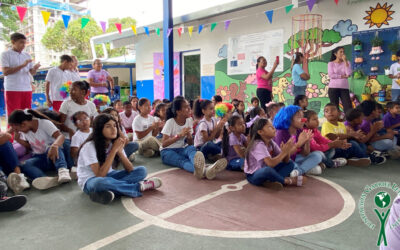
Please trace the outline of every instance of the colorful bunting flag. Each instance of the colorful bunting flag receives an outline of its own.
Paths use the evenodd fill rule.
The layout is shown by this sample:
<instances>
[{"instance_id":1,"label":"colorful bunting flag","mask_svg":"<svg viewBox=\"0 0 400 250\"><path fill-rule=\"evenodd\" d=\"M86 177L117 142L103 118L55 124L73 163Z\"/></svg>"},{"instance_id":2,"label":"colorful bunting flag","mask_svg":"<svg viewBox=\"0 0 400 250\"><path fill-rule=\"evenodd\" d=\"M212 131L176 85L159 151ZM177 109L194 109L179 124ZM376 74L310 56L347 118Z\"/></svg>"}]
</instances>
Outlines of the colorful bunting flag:
<instances>
[{"instance_id":1,"label":"colorful bunting flag","mask_svg":"<svg viewBox=\"0 0 400 250\"><path fill-rule=\"evenodd\" d=\"M147 35L148 37L149 35L149 29L146 25L144 28L145 32Z\"/></svg>"},{"instance_id":2,"label":"colorful bunting flag","mask_svg":"<svg viewBox=\"0 0 400 250\"><path fill-rule=\"evenodd\" d=\"M200 26L199 24L198 34L200 34L203 29L204 25L202 23Z\"/></svg>"},{"instance_id":3,"label":"colorful bunting flag","mask_svg":"<svg viewBox=\"0 0 400 250\"><path fill-rule=\"evenodd\" d=\"M137 35L136 25L132 25L131 27L133 31L134 34Z\"/></svg>"},{"instance_id":4,"label":"colorful bunting flag","mask_svg":"<svg viewBox=\"0 0 400 250\"><path fill-rule=\"evenodd\" d=\"M292 4L285 7L286 14L287 14L293 9L294 5Z\"/></svg>"},{"instance_id":5,"label":"colorful bunting flag","mask_svg":"<svg viewBox=\"0 0 400 250\"><path fill-rule=\"evenodd\" d=\"M312 11L314 4L315 6L316 0L307 0L307 4L310 12Z\"/></svg>"},{"instance_id":6,"label":"colorful bunting flag","mask_svg":"<svg viewBox=\"0 0 400 250\"><path fill-rule=\"evenodd\" d=\"M156 28L155 31L156 29L156 33L159 37L160 35L160 28Z\"/></svg>"},{"instance_id":7,"label":"colorful bunting flag","mask_svg":"<svg viewBox=\"0 0 400 250\"><path fill-rule=\"evenodd\" d=\"M231 20L227 20L224 22L225 30L227 30L228 29L231 22Z\"/></svg>"},{"instance_id":8,"label":"colorful bunting flag","mask_svg":"<svg viewBox=\"0 0 400 250\"><path fill-rule=\"evenodd\" d=\"M16 6L17 11L21 22L23 22L24 17L26 13L27 9L26 7L18 6Z\"/></svg>"},{"instance_id":9,"label":"colorful bunting flag","mask_svg":"<svg viewBox=\"0 0 400 250\"><path fill-rule=\"evenodd\" d=\"M178 28L177 32L178 30L178 33L179 37L181 37L183 31L183 27L179 27L181 28Z\"/></svg>"},{"instance_id":10,"label":"colorful bunting flag","mask_svg":"<svg viewBox=\"0 0 400 250\"><path fill-rule=\"evenodd\" d=\"M104 34L106 31L106 22L104 21L100 21L100 25L103 31Z\"/></svg>"},{"instance_id":11,"label":"colorful bunting flag","mask_svg":"<svg viewBox=\"0 0 400 250\"><path fill-rule=\"evenodd\" d=\"M90 20L89 18L81 18L81 29L82 29L87 25Z\"/></svg>"},{"instance_id":12,"label":"colorful bunting flag","mask_svg":"<svg viewBox=\"0 0 400 250\"><path fill-rule=\"evenodd\" d=\"M50 12L45 11L41 11L41 12L43 19L43 20L45 24L46 27L48 22L48 21L51 14Z\"/></svg>"},{"instance_id":13,"label":"colorful bunting flag","mask_svg":"<svg viewBox=\"0 0 400 250\"><path fill-rule=\"evenodd\" d=\"M211 24L211 32L214 30L217 25L217 22L215 22Z\"/></svg>"},{"instance_id":14,"label":"colorful bunting flag","mask_svg":"<svg viewBox=\"0 0 400 250\"><path fill-rule=\"evenodd\" d=\"M115 25L119 33L121 34L121 31L122 27L121 23L115 23Z\"/></svg>"},{"instance_id":15,"label":"colorful bunting flag","mask_svg":"<svg viewBox=\"0 0 400 250\"><path fill-rule=\"evenodd\" d=\"M62 15L62 17L64 24L66 30L68 27L69 22L70 20L70 16L68 15Z\"/></svg>"},{"instance_id":16,"label":"colorful bunting flag","mask_svg":"<svg viewBox=\"0 0 400 250\"><path fill-rule=\"evenodd\" d=\"M274 10L268 10L270 11L266 11L265 14L267 17L270 23L272 23L273 16Z\"/></svg>"},{"instance_id":17,"label":"colorful bunting flag","mask_svg":"<svg viewBox=\"0 0 400 250\"><path fill-rule=\"evenodd\" d=\"M334 0L336 4L337 6L339 1L339 0Z\"/></svg>"},{"instance_id":18,"label":"colorful bunting flag","mask_svg":"<svg viewBox=\"0 0 400 250\"><path fill-rule=\"evenodd\" d=\"M168 28L167 33L167 37L169 37L172 31L172 28Z\"/></svg>"},{"instance_id":19,"label":"colorful bunting flag","mask_svg":"<svg viewBox=\"0 0 400 250\"><path fill-rule=\"evenodd\" d=\"M193 26L188 26L188 30L190 38L192 36Z\"/></svg>"}]
</instances>

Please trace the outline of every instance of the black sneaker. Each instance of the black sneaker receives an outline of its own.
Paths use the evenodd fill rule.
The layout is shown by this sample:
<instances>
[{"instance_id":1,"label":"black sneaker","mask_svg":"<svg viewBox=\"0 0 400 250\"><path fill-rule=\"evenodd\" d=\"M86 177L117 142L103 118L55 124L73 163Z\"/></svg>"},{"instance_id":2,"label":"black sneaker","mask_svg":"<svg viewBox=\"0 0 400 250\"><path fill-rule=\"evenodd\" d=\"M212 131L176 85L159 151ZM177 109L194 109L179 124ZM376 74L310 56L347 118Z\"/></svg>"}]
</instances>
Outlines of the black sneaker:
<instances>
[{"instance_id":1,"label":"black sneaker","mask_svg":"<svg viewBox=\"0 0 400 250\"><path fill-rule=\"evenodd\" d=\"M19 209L25 205L27 201L27 200L26 196L22 195L15 195L17 196L9 197L1 197L0 200L0 212L14 211Z\"/></svg>"},{"instance_id":2,"label":"black sneaker","mask_svg":"<svg viewBox=\"0 0 400 250\"><path fill-rule=\"evenodd\" d=\"M386 157L384 156L374 154L375 151L370 154L371 163L375 165L380 165L385 163L386 161Z\"/></svg>"},{"instance_id":3,"label":"black sneaker","mask_svg":"<svg viewBox=\"0 0 400 250\"><path fill-rule=\"evenodd\" d=\"M96 192L90 193L90 199L94 202L100 203L103 204L108 204L112 202L115 196L113 192L111 191L106 191L102 192Z\"/></svg>"}]
</instances>

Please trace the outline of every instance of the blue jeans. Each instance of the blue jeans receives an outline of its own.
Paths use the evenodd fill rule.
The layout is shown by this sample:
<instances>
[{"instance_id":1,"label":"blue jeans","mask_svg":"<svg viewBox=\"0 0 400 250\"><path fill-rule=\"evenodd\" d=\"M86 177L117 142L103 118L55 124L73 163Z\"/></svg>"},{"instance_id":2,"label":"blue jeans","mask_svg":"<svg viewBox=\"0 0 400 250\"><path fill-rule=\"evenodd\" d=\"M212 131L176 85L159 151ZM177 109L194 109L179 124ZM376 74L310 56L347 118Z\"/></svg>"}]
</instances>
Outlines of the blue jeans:
<instances>
[{"instance_id":1,"label":"blue jeans","mask_svg":"<svg viewBox=\"0 0 400 250\"><path fill-rule=\"evenodd\" d=\"M193 173L194 171L194 157L197 151L195 147L191 145L184 148L168 148L161 150L161 158L163 163L172 166L181 168L189 172Z\"/></svg>"},{"instance_id":2,"label":"blue jeans","mask_svg":"<svg viewBox=\"0 0 400 250\"><path fill-rule=\"evenodd\" d=\"M335 149L332 148L323 153L323 156L322 161L326 166L326 167L330 168L334 167L334 163L333 160L332 160L335 155Z\"/></svg>"},{"instance_id":3,"label":"blue jeans","mask_svg":"<svg viewBox=\"0 0 400 250\"><path fill-rule=\"evenodd\" d=\"M242 171L244 164L244 158L233 158L235 159L231 159L228 164L227 167L228 170L237 171Z\"/></svg>"},{"instance_id":4,"label":"blue jeans","mask_svg":"<svg viewBox=\"0 0 400 250\"><path fill-rule=\"evenodd\" d=\"M83 191L87 194L98 192L111 191L118 195L126 196L131 197L138 197L142 195L140 191L140 186L139 182L145 179L147 175L147 171L145 167L141 166L134 168L130 173L125 170L113 171L105 177L93 177L87 180L84 187Z\"/></svg>"},{"instance_id":5,"label":"blue jeans","mask_svg":"<svg viewBox=\"0 0 400 250\"><path fill-rule=\"evenodd\" d=\"M16 153L11 142L7 142L4 144L0 145L0 168L1 166L6 175L8 175L13 172L14 172L15 167L19 166L19 161Z\"/></svg>"},{"instance_id":6,"label":"blue jeans","mask_svg":"<svg viewBox=\"0 0 400 250\"><path fill-rule=\"evenodd\" d=\"M133 153L137 151L139 148L139 144L136 142L129 142L124 148L125 153L127 156L128 157Z\"/></svg>"},{"instance_id":7,"label":"blue jeans","mask_svg":"<svg viewBox=\"0 0 400 250\"><path fill-rule=\"evenodd\" d=\"M74 162L74 161L70 153L70 148L71 140L69 139L65 139L63 146L63 150L65 159L67 163L68 168L70 168L75 165Z\"/></svg>"},{"instance_id":8,"label":"blue jeans","mask_svg":"<svg viewBox=\"0 0 400 250\"><path fill-rule=\"evenodd\" d=\"M33 180L37 178L46 176L47 175L43 172L46 171L53 170L57 170L61 168L67 168L67 163L64 156L63 149L59 148L58 147L58 151L59 157L54 164L47 156L48 149L45 154L34 154L31 159L26 160L24 164L21 167L21 171L26 174L29 178Z\"/></svg>"},{"instance_id":9,"label":"blue jeans","mask_svg":"<svg viewBox=\"0 0 400 250\"><path fill-rule=\"evenodd\" d=\"M283 184L284 184L284 178L289 176L289 175L294 168L295 164L291 159L288 163L282 162L280 163L276 166L272 168L272 167L265 166L257 170L252 174L247 174L247 180L252 184L257 186L261 185L266 181L275 182L279 182Z\"/></svg>"},{"instance_id":10,"label":"blue jeans","mask_svg":"<svg viewBox=\"0 0 400 250\"><path fill-rule=\"evenodd\" d=\"M294 86L293 90L293 94L295 97L299 95L305 95L306 87L307 86Z\"/></svg>"},{"instance_id":11,"label":"blue jeans","mask_svg":"<svg viewBox=\"0 0 400 250\"><path fill-rule=\"evenodd\" d=\"M199 147L198 146L198 150L202 152L206 158L209 155L216 155L221 153L221 146L222 142L215 143L211 141L209 141L203 145Z\"/></svg>"},{"instance_id":12,"label":"blue jeans","mask_svg":"<svg viewBox=\"0 0 400 250\"><path fill-rule=\"evenodd\" d=\"M323 153L320 151L315 151L310 153L306 156L300 155L302 154L297 154L296 157L295 161L295 165L294 169L298 170L300 175L304 174L310 170L315 167L320 163L321 163L323 156L322 157Z\"/></svg>"},{"instance_id":13,"label":"blue jeans","mask_svg":"<svg viewBox=\"0 0 400 250\"><path fill-rule=\"evenodd\" d=\"M394 136L392 140L390 139L384 139L377 141L376 141L370 144L377 150L380 151L389 151L394 149L397 144L397 136Z\"/></svg>"},{"instance_id":14,"label":"blue jeans","mask_svg":"<svg viewBox=\"0 0 400 250\"><path fill-rule=\"evenodd\" d=\"M391 92L392 101L396 101L399 100L400 94L400 89L392 89Z\"/></svg>"},{"instance_id":15,"label":"blue jeans","mask_svg":"<svg viewBox=\"0 0 400 250\"><path fill-rule=\"evenodd\" d=\"M335 149L336 152L334 158L336 158L340 157L348 159L353 158L367 158L368 156L367 151L367 147L365 144L352 140L348 141L351 145L351 147L345 150L341 149Z\"/></svg>"}]
</instances>

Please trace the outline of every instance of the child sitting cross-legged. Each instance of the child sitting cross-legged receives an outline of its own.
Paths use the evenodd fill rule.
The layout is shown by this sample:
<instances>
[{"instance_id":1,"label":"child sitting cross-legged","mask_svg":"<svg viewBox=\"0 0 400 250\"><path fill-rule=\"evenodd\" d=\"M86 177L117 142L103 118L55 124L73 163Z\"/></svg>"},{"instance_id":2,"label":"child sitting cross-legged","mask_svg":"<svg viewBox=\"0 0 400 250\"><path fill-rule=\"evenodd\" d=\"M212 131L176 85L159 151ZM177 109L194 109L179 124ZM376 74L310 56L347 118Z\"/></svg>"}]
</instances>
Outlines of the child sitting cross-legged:
<instances>
[{"instance_id":1,"label":"child sitting cross-legged","mask_svg":"<svg viewBox=\"0 0 400 250\"><path fill-rule=\"evenodd\" d=\"M396 131L399 131L400 129L400 103L396 102L388 102L386 106L388 112L383 116L384 128L387 129L392 129Z\"/></svg>"},{"instance_id":2,"label":"child sitting cross-legged","mask_svg":"<svg viewBox=\"0 0 400 250\"><path fill-rule=\"evenodd\" d=\"M313 135L312 139L310 141L310 152L316 151L320 151L324 153L323 161L322 162L326 167L330 168L334 167L335 168L343 166L347 164L347 160L344 158L334 158L336 151L347 150L351 145L346 140L337 138L333 141L326 138L322 136L318 129L319 123L318 116L316 112L312 110L309 110L305 113L305 117L307 120L305 124L305 130L311 130Z\"/></svg>"},{"instance_id":3,"label":"child sitting cross-legged","mask_svg":"<svg viewBox=\"0 0 400 250\"><path fill-rule=\"evenodd\" d=\"M247 147L247 139L245 135L244 135L246 127L245 123L241 116L237 116L233 115L228 120L228 126L224 126L222 145L223 156L228 160L227 170L242 171L244 164L245 151Z\"/></svg>"},{"instance_id":4,"label":"child sitting cross-legged","mask_svg":"<svg viewBox=\"0 0 400 250\"><path fill-rule=\"evenodd\" d=\"M283 185L290 185L301 186L306 182L306 177L300 176L289 177L295 166L294 162L289 159L292 151L296 150L296 146L293 138L289 139L286 143L281 142L280 148L273 140L277 131L268 119L262 118L257 119L251 127L250 136L251 138L246 153L244 171L247 176L247 180L254 185L263 185L270 188L279 190L283 188Z\"/></svg>"}]
</instances>

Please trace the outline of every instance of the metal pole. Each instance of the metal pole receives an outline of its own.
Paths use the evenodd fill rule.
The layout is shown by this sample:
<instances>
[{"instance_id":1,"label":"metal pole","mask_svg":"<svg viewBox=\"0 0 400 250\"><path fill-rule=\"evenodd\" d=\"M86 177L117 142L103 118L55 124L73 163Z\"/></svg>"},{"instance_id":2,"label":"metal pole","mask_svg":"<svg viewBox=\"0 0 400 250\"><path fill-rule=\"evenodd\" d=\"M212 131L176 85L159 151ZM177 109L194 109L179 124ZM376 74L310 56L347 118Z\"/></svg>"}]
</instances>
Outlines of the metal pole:
<instances>
[{"instance_id":1,"label":"metal pole","mask_svg":"<svg viewBox=\"0 0 400 250\"><path fill-rule=\"evenodd\" d=\"M172 4L172 0L163 0L163 44L164 66L164 98L171 100L171 102L174 97L174 86L173 63L173 30L168 37L168 30L173 28ZM158 89L153 91L159 91Z\"/></svg>"}]
</instances>

